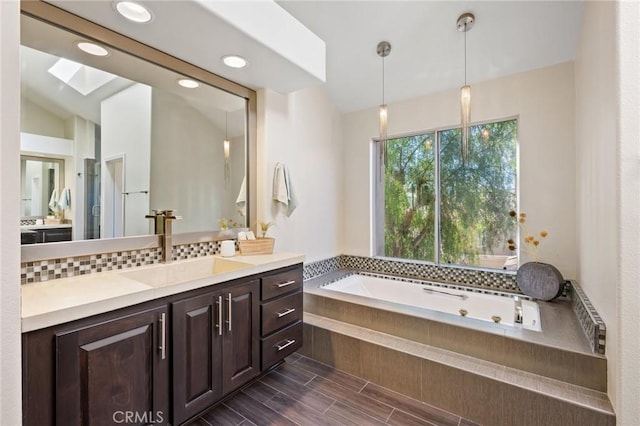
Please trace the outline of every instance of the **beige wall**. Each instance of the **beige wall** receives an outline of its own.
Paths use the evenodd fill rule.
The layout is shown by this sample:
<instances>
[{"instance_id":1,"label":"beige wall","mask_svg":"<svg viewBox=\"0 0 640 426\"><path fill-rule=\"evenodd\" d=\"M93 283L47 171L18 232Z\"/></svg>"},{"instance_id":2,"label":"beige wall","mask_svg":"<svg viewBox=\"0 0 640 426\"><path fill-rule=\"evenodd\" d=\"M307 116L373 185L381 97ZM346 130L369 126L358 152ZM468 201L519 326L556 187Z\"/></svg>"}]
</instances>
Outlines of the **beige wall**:
<instances>
[{"instance_id":1,"label":"beige wall","mask_svg":"<svg viewBox=\"0 0 640 426\"><path fill-rule=\"evenodd\" d=\"M579 281L605 322L607 329L608 391L616 412L619 425L636 425L640 415L637 399L640 392L640 363L638 352L640 346L639 317L637 307L639 301L640 215L638 202L640 190L638 103L638 7L637 3L587 2L584 10L582 34L576 60L576 123L578 258L578 275ZM616 36L617 30L625 24L627 28Z\"/></svg>"},{"instance_id":2,"label":"beige wall","mask_svg":"<svg viewBox=\"0 0 640 426\"><path fill-rule=\"evenodd\" d=\"M576 277L575 176L574 90L573 63L569 62L550 67L479 83L472 83L472 121L477 122L519 116L520 181L520 210L526 212L532 229L547 229L550 235L540 248L540 260L555 264L566 278ZM343 125L344 159L343 253L370 256L371 197L370 192L371 179L370 160L371 138L377 136L378 126L376 108L345 114ZM460 121L458 88L389 105L389 135L458 125Z\"/></svg>"},{"instance_id":3,"label":"beige wall","mask_svg":"<svg viewBox=\"0 0 640 426\"><path fill-rule=\"evenodd\" d=\"M0 1L0 88L0 191L3 195L0 199L0 425L16 425L21 424L20 300L19 281L19 212L16 207L19 203L19 180L20 114L19 43L19 1Z\"/></svg>"},{"instance_id":4,"label":"beige wall","mask_svg":"<svg viewBox=\"0 0 640 426\"><path fill-rule=\"evenodd\" d=\"M276 250L305 253L307 261L315 261L340 254L340 238L342 179L342 156L340 124L340 116L322 85L285 95L266 90L258 91L258 211L258 220L276 222L276 226L268 232L276 238ZM273 171L277 162L285 163L289 168L299 203L298 207L290 217L275 214L272 192Z\"/></svg>"},{"instance_id":5,"label":"beige wall","mask_svg":"<svg viewBox=\"0 0 640 426\"><path fill-rule=\"evenodd\" d=\"M22 99L21 114L21 131L41 135L62 138L68 138L71 136L65 133L65 121L36 104L26 99Z\"/></svg>"}]
</instances>

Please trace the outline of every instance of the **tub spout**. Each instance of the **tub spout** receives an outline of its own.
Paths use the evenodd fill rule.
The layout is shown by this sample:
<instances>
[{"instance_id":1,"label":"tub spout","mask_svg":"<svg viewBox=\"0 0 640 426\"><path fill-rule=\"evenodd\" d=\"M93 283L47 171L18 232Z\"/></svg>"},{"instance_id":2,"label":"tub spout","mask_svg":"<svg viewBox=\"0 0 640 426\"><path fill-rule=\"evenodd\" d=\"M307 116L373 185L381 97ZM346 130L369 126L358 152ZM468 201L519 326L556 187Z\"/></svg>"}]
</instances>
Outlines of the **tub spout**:
<instances>
[{"instance_id":1,"label":"tub spout","mask_svg":"<svg viewBox=\"0 0 640 426\"><path fill-rule=\"evenodd\" d=\"M514 297L514 323L517 324L523 324L523 314L522 303L519 297L515 296L517 297Z\"/></svg>"}]
</instances>

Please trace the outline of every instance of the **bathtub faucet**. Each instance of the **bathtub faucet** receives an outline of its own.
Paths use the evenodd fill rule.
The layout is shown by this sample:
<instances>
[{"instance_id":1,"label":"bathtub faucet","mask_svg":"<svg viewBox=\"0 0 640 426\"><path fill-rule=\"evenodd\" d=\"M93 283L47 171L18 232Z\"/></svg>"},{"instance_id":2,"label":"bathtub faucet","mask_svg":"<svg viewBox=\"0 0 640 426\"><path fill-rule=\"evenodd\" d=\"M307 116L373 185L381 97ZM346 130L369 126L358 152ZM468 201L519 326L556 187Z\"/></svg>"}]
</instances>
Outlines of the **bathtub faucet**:
<instances>
[{"instance_id":1,"label":"bathtub faucet","mask_svg":"<svg viewBox=\"0 0 640 426\"><path fill-rule=\"evenodd\" d=\"M518 296L514 296L514 323L517 324L523 324L523 315L522 302Z\"/></svg>"}]
</instances>

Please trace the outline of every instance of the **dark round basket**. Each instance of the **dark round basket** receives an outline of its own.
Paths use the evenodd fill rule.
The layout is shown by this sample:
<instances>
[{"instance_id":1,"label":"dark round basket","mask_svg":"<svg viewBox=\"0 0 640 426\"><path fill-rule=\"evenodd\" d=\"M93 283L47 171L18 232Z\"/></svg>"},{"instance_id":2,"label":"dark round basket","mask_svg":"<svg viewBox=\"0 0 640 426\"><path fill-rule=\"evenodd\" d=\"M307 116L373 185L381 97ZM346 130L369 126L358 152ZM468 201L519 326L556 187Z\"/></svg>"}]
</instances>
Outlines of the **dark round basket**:
<instances>
[{"instance_id":1,"label":"dark round basket","mask_svg":"<svg viewBox=\"0 0 640 426\"><path fill-rule=\"evenodd\" d=\"M565 282L559 270L552 265L539 262L529 262L519 266L516 276L516 282L522 293L539 300L548 301L552 300L560 296L564 290Z\"/></svg>"}]
</instances>

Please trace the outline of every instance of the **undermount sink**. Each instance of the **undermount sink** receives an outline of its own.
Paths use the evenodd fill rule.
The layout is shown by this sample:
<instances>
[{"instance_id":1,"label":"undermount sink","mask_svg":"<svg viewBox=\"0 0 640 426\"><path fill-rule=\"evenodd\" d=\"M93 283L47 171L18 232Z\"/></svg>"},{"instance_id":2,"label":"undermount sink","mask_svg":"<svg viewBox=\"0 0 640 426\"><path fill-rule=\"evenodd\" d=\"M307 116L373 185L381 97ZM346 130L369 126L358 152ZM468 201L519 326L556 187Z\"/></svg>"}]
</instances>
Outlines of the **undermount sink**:
<instances>
[{"instance_id":1,"label":"undermount sink","mask_svg":"<svg viewBox=\"0 0 640 426\"><path fill-rule=\"evenodd\" d=\"M159 287L186 282L239 270L254 266L243 262L222 258L215 258L208 257L189 260L179 261L174 263L157 265L147 268L142 268L118 273L123 277L137 281L153 287Z\"/></svg>"}]
</instances>

